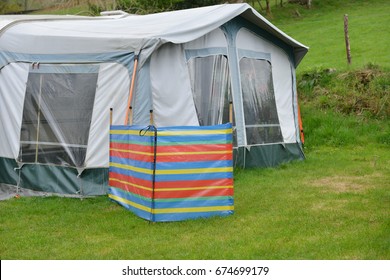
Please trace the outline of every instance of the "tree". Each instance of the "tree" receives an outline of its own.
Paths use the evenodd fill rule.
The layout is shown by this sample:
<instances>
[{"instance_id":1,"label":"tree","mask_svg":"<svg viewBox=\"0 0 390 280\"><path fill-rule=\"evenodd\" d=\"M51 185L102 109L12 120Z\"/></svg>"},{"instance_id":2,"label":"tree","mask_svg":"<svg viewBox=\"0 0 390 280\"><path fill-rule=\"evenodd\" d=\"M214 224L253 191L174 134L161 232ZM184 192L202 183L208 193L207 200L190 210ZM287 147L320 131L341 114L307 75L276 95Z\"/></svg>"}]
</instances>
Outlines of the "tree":
<instances>
[{"instance_id":1,"label":"tree","mask_svg":"<svg viewBox=\"0 0 390 280\"><path fill-rule=\"evenodd\" d=\"M312 0L288 0L289 3L297 3L302 5L306 5L309 8L311 8L312 2Z\"/></svg>"}]
</instances>

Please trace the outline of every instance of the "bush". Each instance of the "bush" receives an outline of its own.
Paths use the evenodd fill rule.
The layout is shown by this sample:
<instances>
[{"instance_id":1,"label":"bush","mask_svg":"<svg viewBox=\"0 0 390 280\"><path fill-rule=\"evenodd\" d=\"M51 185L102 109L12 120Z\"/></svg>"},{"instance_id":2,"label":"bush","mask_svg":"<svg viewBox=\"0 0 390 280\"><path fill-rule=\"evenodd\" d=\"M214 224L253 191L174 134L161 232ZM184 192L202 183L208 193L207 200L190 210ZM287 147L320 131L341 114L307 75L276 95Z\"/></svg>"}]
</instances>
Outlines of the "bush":
<instances>
[{"instance_id":1,"label":"bush","mask_svg":"<svg viewBox=\"0 0 390 280\"><path fill-rule=\"evenodd\" d=\"M334 69L316 69L312 71L301 74L298 78L298 90L303 103L309 103L317 109L329 109L347 115L355 115L369 118L386 119L390 119L390 72L382 69L376 65L369 64L362 69L348 71L346 72L339 72Z\"/></svg>"}]
</instances>

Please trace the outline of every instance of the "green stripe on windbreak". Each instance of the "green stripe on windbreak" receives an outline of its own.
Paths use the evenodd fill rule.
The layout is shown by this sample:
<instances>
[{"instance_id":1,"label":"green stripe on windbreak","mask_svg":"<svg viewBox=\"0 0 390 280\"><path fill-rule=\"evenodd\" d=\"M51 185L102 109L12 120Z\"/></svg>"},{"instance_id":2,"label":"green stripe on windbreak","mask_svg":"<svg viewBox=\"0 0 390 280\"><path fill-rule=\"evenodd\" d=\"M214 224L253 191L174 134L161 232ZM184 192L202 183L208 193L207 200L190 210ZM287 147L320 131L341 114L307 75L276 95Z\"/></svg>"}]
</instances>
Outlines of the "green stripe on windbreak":
<instances>
[{"instance_id":1,"label":"green stripe on windbreak","mask_svg":"<svg viewBox=\"0 0 390 280\"><path fill-rule=\"evenodd\" d=\"M234 197L230 196L216 196L214 197L195 197L177 198L167 198L153 199L157 202L171 202L182 201L187 200L185 201L192 200L218 200L231 199Z\"/></svg>"}]
</instances>

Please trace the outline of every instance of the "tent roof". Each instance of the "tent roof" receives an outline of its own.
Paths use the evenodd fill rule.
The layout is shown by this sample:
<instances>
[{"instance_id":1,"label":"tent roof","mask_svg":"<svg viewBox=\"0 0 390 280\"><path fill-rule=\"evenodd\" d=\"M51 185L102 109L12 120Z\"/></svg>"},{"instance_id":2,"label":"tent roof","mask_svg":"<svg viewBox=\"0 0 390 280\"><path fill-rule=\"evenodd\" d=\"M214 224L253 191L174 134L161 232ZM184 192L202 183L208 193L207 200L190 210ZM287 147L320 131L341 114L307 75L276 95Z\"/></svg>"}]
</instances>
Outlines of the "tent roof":
<instances>
[{"instance_id":1,"label":"tent roof","mask_svg":"<svg viewBox=\"0 0 390 280\"><path fill-rule=\"evenodd\" d=\"M108 16L94 17L62 16L39 15L35 16L18 15L0 16L0 50L42 53L43 48L48 48L44 38L57 42L56 46L72 49L72 46L66 44L67 41L61 42L70 38L75 38L82 43L82 41L89 42L90 49L96 47L96 52L101 51L130 50L135 51L147 49L151 51L158 46L167 42L178 43L185 43L196 39L215 29L239 15L272 34L287 44L293 47L296 66L308 51L307 47L287 35L277 28L247 4L224 4L213 6L145 15L129 15L117 17ZM102 38L106 39L107 43L102 43ZM40 39L35 39L38 34ZM97 40L95 45L93 39Z\"/></svg>"}]
</instances>

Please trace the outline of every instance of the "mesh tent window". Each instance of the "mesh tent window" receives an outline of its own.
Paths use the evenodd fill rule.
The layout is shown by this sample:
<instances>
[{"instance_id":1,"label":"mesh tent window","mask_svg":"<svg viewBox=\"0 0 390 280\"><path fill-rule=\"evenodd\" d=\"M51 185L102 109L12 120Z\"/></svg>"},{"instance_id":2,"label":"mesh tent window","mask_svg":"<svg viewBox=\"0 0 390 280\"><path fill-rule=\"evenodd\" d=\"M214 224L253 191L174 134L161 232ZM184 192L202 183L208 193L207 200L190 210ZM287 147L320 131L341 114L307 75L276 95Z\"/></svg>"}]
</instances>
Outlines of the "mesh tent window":
<instances>
[{"instance_id":1,"label":"mesh tent window","mask_svg":"<svg viewBox=\"0 0 390 280\"><path fill-rule=\"evenodd\" d=\"M191 58L188 62L188 67L190 75L191 85L194 101L199 122L201 126L215 125L229 122L229 103L231 99L230 73L228 65L228 58L224 55L211 55L204 57L197 57Z\"/></svg>"},{"instance_id":2,"label":"mesh tent window","mask_svg":"<svg viewBox=\"0 0 390 280\"><path fill-rule=\"evenodd\" d=\"M239 62L243 101L247 141L248 145L275 143L283 142L283 140L278 117L273 86L272 69L271 63L269 61L262 59L257 59L242 57Z\"/></svg>"},{"instance_id":3,"label":"mesh tent window","mask_svg":"<svg viewBox=\"0 0 390 280\"><path fill-rule=\"evenodd\" d=\"M80 167L84 166L95 96L98 73L98 67L92 66L56 66L40 65L39 69L31 69L28 78L24 103L20 141L19 161L29 163L47 163Z\"/></svg>"}]
</instances>

